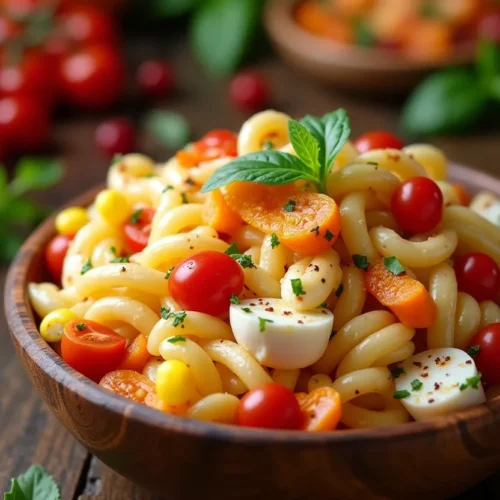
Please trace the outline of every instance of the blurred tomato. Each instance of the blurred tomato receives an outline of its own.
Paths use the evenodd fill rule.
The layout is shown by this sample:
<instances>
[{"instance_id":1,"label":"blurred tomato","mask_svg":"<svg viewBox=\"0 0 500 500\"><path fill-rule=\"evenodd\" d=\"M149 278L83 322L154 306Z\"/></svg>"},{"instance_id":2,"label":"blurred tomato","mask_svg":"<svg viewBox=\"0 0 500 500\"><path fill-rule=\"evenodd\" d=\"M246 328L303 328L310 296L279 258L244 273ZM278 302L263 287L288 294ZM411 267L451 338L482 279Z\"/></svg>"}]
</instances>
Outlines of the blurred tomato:
<instances>
[{"instance_id":1,"label":"blurred tomato","mask_svg":"<svg viewBox=\"0 0 500 500\"><path fill-rule=\"evenodd\" d=\"M31 14L35 11L46 6L50 5L50 0L3 0L3 3L5 10L8 14L10 16L14 18L21 18Z\"/></svg>"},{"instance_id":2,"label":"blurred tomato","mask_svg":"<svg viewBox=\"0 0 500 500\"><path fill-rule=\"evenodd\" d=\"M60 0L59 4L62 10L69 6L70 7L76 5L92 5L106 10L110 12L117 12L126 5L127 1L125 0Z\"/></svg>"},{"instance_id":3,"label":"blurred tomato","mask_svg":"<svg viewBox=\"0 0 500 500\"><path fill-rule=\"evenodd\" d=\"M11 19L7 16L3 15L0 15L0 46L4 45L10 39L19 34L22 30L21 26L17 24Z\"/></svg>"},{"instance_id":4,"label":"blurred tomato","mask_svg":"<svg viewBox=\"0 0 500 500\"><path fill-rule=\"evenodd\" d=\"M50 115L45 105L39 100L27 95L19 95L2 98L0 100L0 143L7 144L13 149L17 151L32 151L40 149L47 141L49 137L50 127Z\"/></svg>"},{"instance_id":5,"label":"blurred tomato","mask_svg":"<svg viewBox=\"0 0 500 500\"><path fill-rule=\"evenodd\" d=\"M125 80L125 69L119 52L111 46L105 45L90 45L68 55L63 59L60 70L61 83L64 95L71 103L84 108L93 109L102 109L116 102L123 92Z\"/></svg>"}]
</instances>

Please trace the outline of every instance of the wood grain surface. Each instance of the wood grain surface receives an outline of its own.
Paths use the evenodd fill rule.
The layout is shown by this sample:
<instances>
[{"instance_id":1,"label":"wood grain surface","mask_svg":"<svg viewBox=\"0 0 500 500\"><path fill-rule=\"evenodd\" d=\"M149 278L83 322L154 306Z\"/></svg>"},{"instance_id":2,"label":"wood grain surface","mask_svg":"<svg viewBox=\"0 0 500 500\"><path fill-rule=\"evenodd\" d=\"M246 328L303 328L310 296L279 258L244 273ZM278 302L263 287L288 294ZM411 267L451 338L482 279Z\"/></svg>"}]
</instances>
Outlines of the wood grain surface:
<instances>
[{"instance_id":1,"label":"wood grain surface","mask_svg":"<svg viewBox=\"0 0 500 500\"><path fill-rule=\"evenodd\" d=\"M122 478L94 458L90 458L83 448L52 415L39 398L14 354L3 316L0 320L0 451L0 493L8 488L9 478L22 472L34 463L40 463L52 474L61 487L63 500L81 499L118 500L157 500L157 498ZM148 56L164 56L172 59L178 73L180 89L172 99L162 103L162 107L183 113L191 124L195 138L213 127L227 127L237 130L245 116L233 109L227 98L226 84L206 78L193 60L183 38L169 40L163 47L147 39L132 43L128 51L131 69L140 60ZM270 58L259 65L260 69L271 81L277 96L272 106L299 117L307 113L320 114L340 106L346 107L352 119L354 136L373 127L397 131L398 103L377 99L373 101L353 95L344 94L311 82L305 77L296 73L274 58ZM67 173L62 183L54 189L39 195L38 199L56 206L104 179L107 163L94 148L93 135L100 116L86 117L67 117L56 128L55 145L65 162ZM447 153L449 157L500 176L500 134L498 130L488 130L480 135L428 139ZM489 500L500 498L500 475L458 498L466 500L478 497ZM166 159L171 152L164 150L149 137L142 135L139 148L157 159ZM125 114L140 120L140 102L132 101L114 110L114 114ZM4 283L5 269L0 271L0 282Z\"/></svg>"}]
</instances>

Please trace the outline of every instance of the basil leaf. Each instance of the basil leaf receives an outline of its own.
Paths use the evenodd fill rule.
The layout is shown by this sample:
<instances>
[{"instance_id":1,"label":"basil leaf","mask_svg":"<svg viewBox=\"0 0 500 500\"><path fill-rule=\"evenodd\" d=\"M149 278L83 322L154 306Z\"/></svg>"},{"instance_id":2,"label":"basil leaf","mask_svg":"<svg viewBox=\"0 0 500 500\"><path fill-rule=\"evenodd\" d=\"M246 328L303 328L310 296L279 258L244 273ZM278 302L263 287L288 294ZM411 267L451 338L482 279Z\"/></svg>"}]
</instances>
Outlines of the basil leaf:
<instances>
[{"instance_id":1,"label":"basil leaf","mask_svg":"<svg viewBox=\"0 0 500 500\"><path fill-rule=\"evenodd\" d=\"M60 500L60 495L58 487L53 478L40 466L36 465L29 468L26 473L22 474L12 481L11 491L5 494L5 498L11 500Z\"/></svg>"},{"instance_id":2,"label":"basil leaf","mask_svg":"<svg viewBox=\"0 0 500 500\"><path fill-rule=\"evenodd\" d=\"M290 140L296 153L306 166L308 166L313 172L317 172L320 168L319 159L319 145L317 141L307 129L300 123L294 120L289 120L288 127Z\"/></svg>"},{"instance_id":3,"label":"basil leaf","mask_svg":"<svg viewBox=\"0 0 500 500\"><path fill-rule=\"evenodd\" d=\"M155 0L154 11L160 16L169 17L173 17L182 15L193 9L199 2L201 0Z\"/></svg>"},{"instance_id":4,"label":"basil leaf","mask_svg":"<svg viewBox=\"0 0 500 500\"><path fill-rule=\"evenodd\" d=\"M261 1L253 0L204 0L193 17L190 33L191 43L195 53L207 72L213 75L220 77L231 75L241 62L250 44L253 35L259 22Z\"/></svg>"},{"instance_id":5,"label":"basil leaf","mask_svg":"<svg viewBox=\"0 0 500 500\"><path fill-rule=\"evenodd\" d=\"M302 162L299 158L287 153L275 151L259 151L238 158L215 171L215 172L205 184L200 192L206 193L236 181L252 182L273 185L280 185L290 183L300 179L308 180L316 184L318 180Z\"/></svg>"},{"instance_id":6,"label":"basil leaf","mask_svg":"<svg viewBox=\"0 0 500 500\"><path fill-rule=\"evenodd\" d=\"M24 199L21 198L17 199L12 199L2 208L1 217L13 224L18 224L31 226L39 222L45 214L41 214L39 209L31 203Z\"/></svg>"},{"instance_id":7,"label":"basil leaf","mask_svg":"<svg viewBox=\"0 0 500 500\"><path fill-rule=\"evenodd\" d=\"M178 149L182 147L189 141L190 135L190 129L188 123L184 117L177 113L160 110L152 110L146 116L144 122L145 129L159 142L165 147L173 149Z\"/></svg>"},{"instance_id":8,"label":"basil leaf","mask_svg":"<svg viewBox=\"0 0 500 500\"><path fill-rule=\"evenodd\" d=\"M0 193L4 191L6 189L8 181L8 177L6 169L4 165L0 163Z\"/></svg>"},{"instance_id":9,"label":"basil leaf","mask_svg":"<svg viewBox=\"0 0 500 500\"><path fill-rule=\"evenodd\" d=\"M23 238L11 230L7 227L0 229L0 238L2 242L2 245L0 245L0 262L8 263L14 259L21 246L23 242Z\"/></svg>"},{"instance_id":10,"label":"basil leaf","mask_svg":"<svg viewBox=\"0 0 500 500\"><path fill-rule=\"evenodd\" d=\"M407 134L415 136L461 132L478 124L488 103L488 95L477 76L464 69L457 69L435 74L426 79L412 94L404 106L402 116L402 127Z\"/></svg>"},{"instance_id":11,"label":"basil leaf","mask_svg":"<svg viewBox=\"0 0 500 500\"><path fill-rule=\"evenodd\" d=\"M356 45L364 47L371 47L375 45L377 41L375 36L373 32L365 21L359 20L355 23L355 41Z\"/></svg>"},{"instance_id":12,"label":"basil leaf","mask_svg":"<svg viewBox=\"0 0 500 500\"><path fill-rule=\"evenodd\" d=\"M63 172L62 164L58 160L45 158L33 157L24 157L17 163L14 174L14 179L9 186L9 191L12 197L16 197L20 196L27 191L32 190L38 190L45 189L54 185L61 179Z\"/></svg>"},{"instance_id":13,"label":"basil leaf","mask_svg":"<svg viewBox=\"0 0 500 500\"><path fill-rule=\"evenodd\" d=\"M481 79L485 87L493 98L497 98L496 88L498 84L497 82L497 78L500 73L500 47L497 42L490 40L481 40L478 45L476 64L480 79Z\"/></svg>"}]
</instances>

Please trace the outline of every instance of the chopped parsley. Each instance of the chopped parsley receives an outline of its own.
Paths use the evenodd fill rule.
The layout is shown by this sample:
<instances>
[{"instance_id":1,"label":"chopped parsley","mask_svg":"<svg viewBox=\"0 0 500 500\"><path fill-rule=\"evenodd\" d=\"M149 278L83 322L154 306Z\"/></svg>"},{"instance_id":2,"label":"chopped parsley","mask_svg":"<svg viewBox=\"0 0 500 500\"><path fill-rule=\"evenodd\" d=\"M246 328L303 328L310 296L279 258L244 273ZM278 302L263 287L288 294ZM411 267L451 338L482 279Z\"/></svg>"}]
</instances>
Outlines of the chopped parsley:
<instances>
[{"instance_id":1,"label":"chopped parsley","mask_svg":"<svg viewBox=\"0 0 500 500\"><path fill-rule=\"evenodd\" d=\"M115 154L112 159L111 162L112 165L114 165L122 161L123 157L123 154Z\"/></svg>"},{"instance_id":2,"label":"chopped parsley","mask_svg":"<svg viewBox=\"0 0 500 500\"><path fill-rule=\"evenodd\" d=\"M473 345L475 346L471 346L467 351L467 354L469 354L469 356L474 357L480 350L480 346L478 345Z\"/></svg>"},{"instance_id":3,"label":"chopped parsley","mask_svg":"<svg viewBox=\"0 0 500 500\"><path fill-rule=\"evenodd\" d=\"M327 306L329 305L325 302L324 302L320 304L320 307L325 308L329 307Z\"/></svg>"},{"instance_id":4,"label":"chopped parsley","mask_svg":"<svg viewBox=\"0 0 500 500\"><path fill-rule=\"evenodd\" d=\"M291 284L293 293L297 296L297 297L301 295L305 295L306 293L303 289L302 283L300 278L295 278L297 279L291 279Z\"/></svg>"},{"instance_id":5,"label":"chopped parsley","mask_svg":"<svg viewBox=\"0 0 500 500\"><path fill-rule=\"evenodd\" d=\"M395 256L390 256L392 257L388 257L384 258L384 265L386 269L394 275L399 275L405 272L405 269L399 261Z\"/></svg>"},{"instance_id":6,"label":"chopped parsley","mask_svg":"<svg viewBox=\"0 0 500 500\"><path fill-rule=\"evenodd\" d=\"M373 161L371 161L367 162L368 165L372 165L376 166L380 165L378 163Z\"/></svg>"},{"instance_id":7,"label":"chopped parsley","mask_svg":"<svg viewBox=\"0 0 500 500\"><path fill-rule=\"evenodd\" d=\"M314 227L314 228L310 230L310 232L314 232L316 236L319 236L319 228L320 230L319 226L318 226Z\"/></svg>"},{"instance_id":8,"label":"chopped parsley","mask_svg":"<svg viewBox=\"0 0 500 500\"><path fill-rule=\"evenodd\" d=\"M280 245L280 242L276 233L273 233L271 237L271 248L273 249L279 245Z\"/></svg>"},{"instance_id":9,"label":"chopped parsley","mask_svg":"<svg viewBox=\"0 0 500 500\"><path fill-rule=\"evenodd\" d=\"M399 376L406 373L403 368L399 367L396 367L391 370L392 377L395 379L399 378Z\"/></svg>"},{"instance_id":10,"label":"chopped parsley","mask_svg":"<svg viewBox=\"0 0 500 500\"><path fill-rule=\"evenodd\" d=\"M237 295L233 293L229 299L230 303L235 304L240 304L240 300L238 296Z\"/></svg>"},{"instance_id":11,"label":"chopped parsley","mask_svg":"<svg viewBox=\"0 0 500 500\"><path fill-rule=\"evenodd\" d=\"M259 324L259 330L260 332L264 332L266 327L266 323L272 323L275 321L267 319L259 317L258 316Z\"/></svg>"},{"instance_id":12,"label":"chopped parsley","mask_svg":"<svg viewBox=\"0 0 500 500\"><path fill-rule=\"evenodd\" d=\"M110 263L129 263L130 261L128 256L123 256L121 257L116 257L111 260Z\"/></svg>"},{"instance_id":13,"label":"chopped parsley","mask_svg":"<svg viewBox=\"0 0 500 500\"><path fill-rule=\"evenodd\" d=\"M234 260L240 264L242 268L254 268L256 267L252 260L251 256L246 254L240 254L236 244L232 243L225 251L224 253L231 256Z\"/></svg>"},{"instance_id":14,"label":"chopped parsley","mask_svg":"<svg viewBox=\"0 0 500 500\"><path fill-rule=\"evenodd\" d=\"M116 247L112 246L111 248L110 246L110 250L113 255L117 256L117 252Z\"/></svg>"},{"instance_id":15,"label":"chopped parsley","mask_svg":"<svg viewBox=\"0 0 500 500\"><path fill-rule=\"evenodd\" d=\"M274 146L272 142L270 141L265 141L263 144L263 149L266 150L274 150Z\"/></svg>"},{"instance_id":16,"label":"chopped parsley","mask_svg":"<svg viewBox=\"0 0 500 500\"><path fill-rule=\"evenodd\" d=\"M283 209L287 212L293 212L295 208L296 204L296 201L294 200L289 200L283 207Z\"/></svg>"},{"instance_id":17,"label":"chopped parsley","mask_svg":"<svg viewBox=\"0 0 500 500\"><path fill-rule=\"evenodd\" d=\"M341 283L338 287L335 293L336 297L340 297L342 294L344 290L344 285Z\"/></svg>"},{"instance_id":18,"label":"chopped parsley","mask_svg":"<svg viewBox=\"0 0 500 500\"><path fill-rule=\"evenodd\" d=\"M396 399L404 399L410 396L410 392L406 390L398 390L400 391L395 391L393 396L395 400Z\"/></svg>"},{"instance_id":19,"label":"chopped parsley","mask_svg":"<svg viewBox=\"0 0 500 500\"><path fill-rule=\"evenodd\" d=\"M246 313L252 313L252 310L251 309L247 307L243 307L242 310L243 311Z\"/></svg>"},{"instance_id":20,"label":"chopped parsley","mask_svg":"<svg viewBox=\"0 0 500 500\"><path fill-rule=\"evenodd\" d=\"M460 391L463 391L469 387L470 387L474 389L478 389L482 375L479 371L477 375L466 379L466 382L460 385Z\"/></svg>"},{"instance_id":21,"label":"chopped parsley","mask_svg":"<svg viewBox=\"0 0 500 500\"><path fill-rule=\"evenodd\" d=\"M86 327L87 326L83 323L79 323L75 325L78 331L83 331Z\"/></svg>"},{"instance_id":22,"label":"chopped parsley","mask_svg":"<svg viewBox=\"0 0 500 500\"><path fill-rule=\"evenodd\" d=\"M366 270L369 268L369 264L367 256L356 254L352 255L352 259L356 267L360 269Z\"/></svg>"},{"instance_id":23,"label":"chopped parsley","mask_svg":"<svg viewBox=\"0 0 500 500\"><path fill-rule=\"evenodd\" d=\"M160 314L163 319L166 320L169 318L170 313L170 309L162 306L160 308Z\"/></svg>"},{"instance_id":24,"label":"chopped parsley","mask_svg":"<svg viewBox=\"0 0 500 500\"><path fill-rule=\"evenodd\" d=\"M90 258L89 258L86 263L82 266L81 271L81 275L85 274L86 273L93 268L93 266Z\"/></svg>"},{"instance_id":25,"label":"chopped parsley","mask_svg":"<svg viewBox=\"0 0 500 500\"><path fill-rule=\"evenodd\" d=\"M187 194L185 192L181 192L182 203L184 204L188 204L189 202L187 198Z\"/></svg>"},{"instance_id":26,"label":"chopped parsley","mask_svg":"<svg viewBox=\"0 0 500 500\"><path fill-rule=\"evenodd\" d=\"M168 342L173 344L174 343L181 342L185 342L186 340L187 339L183 336L177 335L179 336L175 336L168 339Z\"/></svg>"},{"instance_id":27,"label":"chopped parsley","mask_svg":"<svg viewBox=\"0 0 500 500\"><path fill-rule=\"evenodd\" d=\"M333 239L334 235L329 229L327 229L324 236L325 239L330 242Z\"/></svg>"},{"instance_id":28,"label":"chopped parsley","mask_svg":"<svg viewBox=\"0 0 500 500\"><path fill-rule=\"evenodd\" d=\"M181 311L176 312L172 312L171 310L161 306L160 310L161 316L164 320L168 320L169 318L173 318L173 326L176 327L182 324L187 315L187 312L183 310Z\"/></svg>"},{"instance_id":29,"label":"chopped parsley","mask_svg":"<svg viewBox=\"0 0 500 500\"><path fill-rule=\"evenodd\" d=\"M139 209L133 213L129 220L131 224L137 224L143 211L143 209Z\"/></svg>"},{"instance_id":30,"label":"chopped parsley","mask_svg":"<svg viewBox=\"0 0 500 500\"><path fill-rule=\"evenodd\" d=\"M173 271L175 266L172 266L172 267L168 269L167 273L165 275L164 279L167 280L170 278L171 274Z\"/></svg>"},{"instance_id":31,"label":"chopped parsley","mask_svg":"<svg viewBox=\"0 0 500 500\"><path fill-rule=\"evenodd\" d=\"M421 389L423 385L423 384L420 380L416 379L415 379L411 382L411 386L413 391L417 391Z\"/></svg>"},{"instance_id":32,"label":"chopped parsley","mask_svg":"<svg viewBox=\"0 0 500 500\"><path fill-rule=\"evenodd\" d=\"M166 185L163 190L162 192L164 193L169 190L173 190L175 188L171 185Z\"/></svg>"}]
</instances>

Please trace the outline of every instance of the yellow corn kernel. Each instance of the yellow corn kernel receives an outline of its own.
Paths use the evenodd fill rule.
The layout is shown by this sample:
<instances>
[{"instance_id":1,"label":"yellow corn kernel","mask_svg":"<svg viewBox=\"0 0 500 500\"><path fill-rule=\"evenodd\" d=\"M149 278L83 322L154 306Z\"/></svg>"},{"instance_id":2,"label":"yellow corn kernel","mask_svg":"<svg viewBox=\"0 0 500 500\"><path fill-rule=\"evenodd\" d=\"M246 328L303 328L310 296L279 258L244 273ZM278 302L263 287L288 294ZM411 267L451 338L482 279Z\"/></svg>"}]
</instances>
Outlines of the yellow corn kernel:
<instances>
[{"instance_id":1,"label":"yellow corn kernel","mask_svg":"<svg viewBox=\"0 0 500 500\"><path fill-rule=\"evenodd\" d=\"M89 219L86 209L79 207L71 207L64 210L57 215L55 222L55 227L59 234L69 236L73 236L84 226L88 223Z\"/></svg>"},{"instance_id":2,"label":"yellow corn kernel","mask_svg":"<svg viewBox=\"0 0 500 500\"><path fill-rule=\"evenodd\" d=\"M48 342L56 342L60 341L63 335L65 323L78 318L77 314L71 310L66 308L60 308L49 313L42 321L40 325L40 335Z\"/></svg>"},{"instance_id":3,"label":"yellow corn kernel","mask_svg":"<svg viewBox=\"0 0 500 500\"><path fill-rule=\"evenodd\" d=\"M172 359L163 362L159 367L157 371L156 388L158 398L167 405L177 406L186 404L190 401L191 396L196 390L195 383L189 368L186 363L181 361Z\"/></svg>"},{"instance_id":4,"label":"yellow corn kernel","mask_svg":"<svg viewBox=\"0 0 500 500\"><path fill-rule=\"evenodd\" d=\"M100 192L97 196L95 202L95 207L99 215L108 223L112 225L118 225L123 223L130 216L130 206L125 196L116 190L108 189Z\"/></svg>"}]
</instances>

